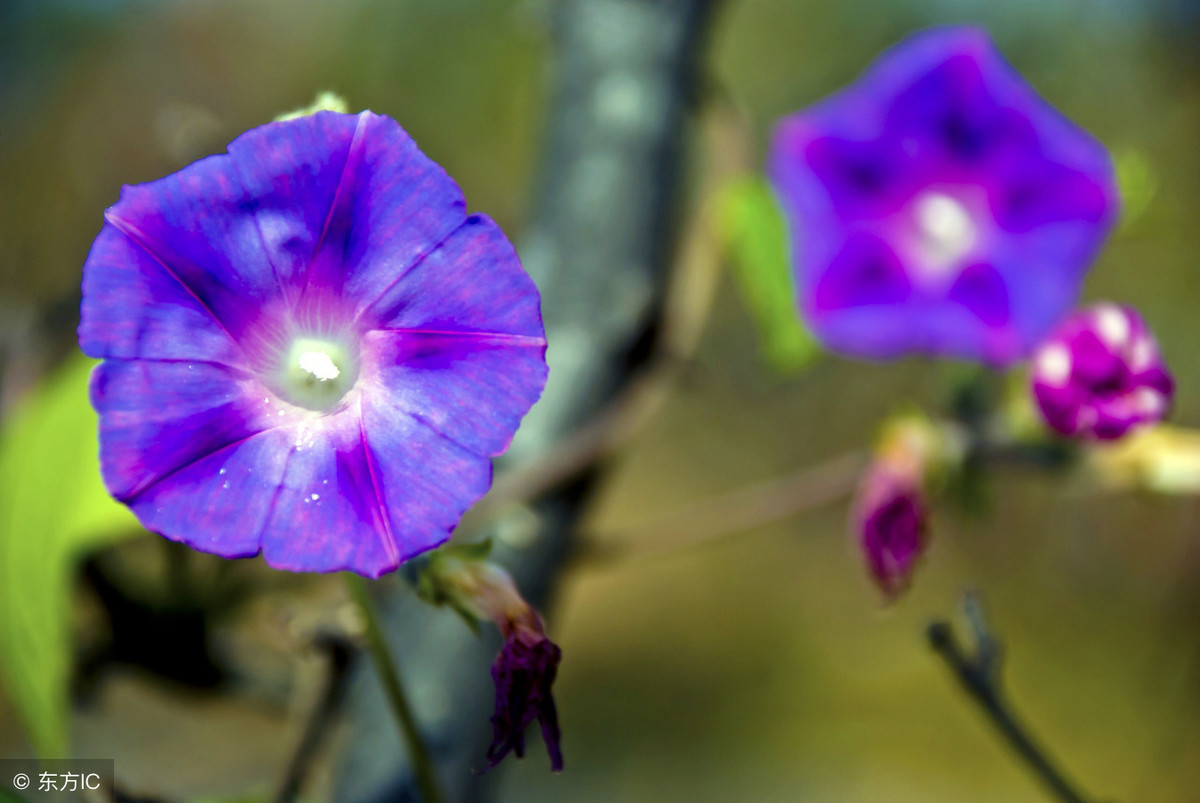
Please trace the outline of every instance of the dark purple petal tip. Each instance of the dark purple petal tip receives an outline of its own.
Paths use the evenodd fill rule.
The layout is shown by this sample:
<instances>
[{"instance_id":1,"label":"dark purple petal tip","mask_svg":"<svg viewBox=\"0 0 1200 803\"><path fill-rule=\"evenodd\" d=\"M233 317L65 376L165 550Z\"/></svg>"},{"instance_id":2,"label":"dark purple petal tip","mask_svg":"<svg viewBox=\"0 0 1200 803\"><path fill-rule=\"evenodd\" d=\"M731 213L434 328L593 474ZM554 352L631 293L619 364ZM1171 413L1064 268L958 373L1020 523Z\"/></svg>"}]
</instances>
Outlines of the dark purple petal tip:
<instances>
[{"instance_id":1,"label":"dark purple petal tip","mask_svg":"<svg viewBox=\"0 0 1200 803\"><path fill-rule=\"evenodd\" d=\"M93 378L92 401L100 415L101 468L108 488L152 531L226 558L258 554L276 568L299 571L351 570L374 578L444 541L465 510L491 486L491 457L504 450L546 381L545 344L537 291L499 227L485 216L467 215L460 188L392 119L369 112L354 115L323 112L257 128L238 137L224 154L207 157L163 179L124 189L85 261L79 342L86 354L104 359Z\"/></svg>"},{"instance_id":2,"label":"dark purple petal tip","mask_svg":"<svg viewBox=\"0 0 1200 803\"><path fill-rule=\"evenodd\" d=\"M486 752L490 766L494 766L512 751L519 758L524 756L524 732L535 720L539 722L553 772L562 771L564 764L560 743L561 735L551 688L561 659L561 649L547 638L528 640L518 631L509 637L494 663L491 671L495 686L495 711L492 717L493 741Z\"/></svg>"},{"instance_id":3,"label":"dark purple petal tip","mask_svg":"<svg viewBox=\"0 0 1200 803\"><path fill-rule=\"evenodd\" d=\"M1130 307L1104 303L1080 311L1066 320L1038 348L1033 358L1032 385L1034 397L1045 421L1055 431L1065 436L1101 440L1115 440L1135 428L1158 422L1169 413L1174 391L1174 380L1162 359L1156 342L1141 316Z\"/></svg>"},{"instance_id":4,"label":"dark purple petal tip","mask_svg":"<svg viewBox=\"0 0 1200 803\"><path fill-rule=\"evenodd\" d=\"M885 52L856 83L826 100L781 121L774 136L768 171L788 217L801 310L816 333L831 349L858 357L887 358L919 352L1005 365L1026 357L1040 338L1074 305L1082 278L1115 220L1118 198L1112 166L1105 147L1046 103L1001 56L984 30L967 26L921 31Z\"/></svg>"}]
</instances>

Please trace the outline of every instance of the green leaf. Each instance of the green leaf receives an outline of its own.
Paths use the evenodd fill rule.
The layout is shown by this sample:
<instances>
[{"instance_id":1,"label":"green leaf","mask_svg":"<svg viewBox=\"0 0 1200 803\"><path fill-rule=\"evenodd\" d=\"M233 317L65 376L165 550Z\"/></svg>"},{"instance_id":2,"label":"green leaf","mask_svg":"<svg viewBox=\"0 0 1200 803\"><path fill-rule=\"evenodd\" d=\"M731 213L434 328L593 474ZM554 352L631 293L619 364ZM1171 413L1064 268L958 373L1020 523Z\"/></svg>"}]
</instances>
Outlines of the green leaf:
<instances>
[{"instance_id":1,"label":"green leaf","mask_svg":"<svg viewBox=\"0 0 1200 803\"><path fill-rule=\"evenodd\" d=\"M275 117L273 122L278 122L290 120L324 111L332 111L346 114L350 110L347 102L339 95L330 91L322 91L317 94L313 102L309 105L291 110Z\"/></svg>"},{"instance_id":2,"label":"green leaf","mask_svg":"<svg viewBox=\"0 0 1200 803\"><path fill-rule=\"evenodd\" d=\"M773 368L782 373L793 373L805 367L821 353L820 346L799 317L788 253L787 229L781 211L770 187L764 179L755 176L734 180L723 188L718 199L718 212L724 249L739 291L759 331L765 357Z\"/></svg>"},{"instance_id":3,"label":"green leaf","mask_svg":"<svg viewBox=\"0 0 1200 803\"><path fill-rule=\"evenodd\" d=\"M1153 165L1141 151L1128 148L1117 153L1114 158L1116 175L1122 202L1121 216L1118 228L1123 231L1131 227L1147 210L1158 191L1159 177Z\"/></svg>"},{"instance_id":4,"label":"green leaf","mask_svg":"<svg viewBox=\"0 0 1200 803\"><path fill-rule=\"evenodd\" d=\"M101 481L98 458L97 418L88 401L88 380L94 362L81 356L70 359L49 381L28 396L0 430L0 676L37 753L46 758L66 757L69 707L68 692L71 657L69 617L73 568L82 554L141 531L131 513L108 495Z\"/></svg>"}]
</instances>

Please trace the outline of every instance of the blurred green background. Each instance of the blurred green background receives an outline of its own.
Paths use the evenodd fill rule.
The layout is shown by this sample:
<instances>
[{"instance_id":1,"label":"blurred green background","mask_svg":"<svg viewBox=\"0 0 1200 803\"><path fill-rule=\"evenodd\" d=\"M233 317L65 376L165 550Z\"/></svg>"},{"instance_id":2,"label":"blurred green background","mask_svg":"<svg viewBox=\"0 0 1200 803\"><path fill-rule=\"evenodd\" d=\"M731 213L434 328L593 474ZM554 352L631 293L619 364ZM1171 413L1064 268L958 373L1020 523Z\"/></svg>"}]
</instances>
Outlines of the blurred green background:
<instances>
[{"instance_id":1,"label":"blurred green background","mask_svg":"<svg viewBox=\"0 0 1200 803\"><path fill-rule=\"evenodd\" d=\"M557 687L568 770L553 777L539 748L507 770L506 801L1022 801L1043 799L1033 779L1012 758L924 644L924 624L951 612L963 587L979 588L1008 650L1007 677L1016 705L1074 778L1099 798L1127 803L1195 801L1200 783L1200 548L1196 499L1098 494L1074 479L1005 473L995 478L987 517L939 516L934 544L908 597L883 611L846 537L844 503L678 553L573 567L549 626L565 655ZM531 200L548 83L547 2L484 0L4 0L0 7L0 332L34 321L54 335L45 348L9 356L21 369L3 390L8 397L71 348L80 266L120 185L157 179L326 89L397 120L462 184L471 208L487 212L518 240ZM718 18L709 58L711 73L750 120L759 157L774 120L848 83L882 48L922 25L964 21L986 24L1005 54L1052 103L1101 138L1137 176L1128 217L1091 273L1085 296L1137 305L1155 330L1179 384L1176 422L1200 426L1199 291L1195 221L1200 217L1200 10L1188 3L1127 0L844 0L729 0ZM914 360L879 366L827 359L799 376L778 376L762 361L753 323L734 292L721 292L696 361L679 390L611 473L587 528L592 538L610 545L640 521L870 443L881 418L909 399L942 411L963 368ZM286 763L320 667L289 638L296 622L325 615L337 581L279 576L255 563L238 567L256 594L220 621L220 644L254 680L240 694L196 693L132 668L108 670L81 698L72 723L75 753L116 758L117 774L134 790L185 800L269 791ZM0 757L30 753L8 704L0 697ZM96 624L83 588L76 603L76 641L85 647ZM117 547L134 566L162 558L151 541ZM331 768L322 765L310 790L313 800L329 793Z\"/></svg>"}]
</instances>

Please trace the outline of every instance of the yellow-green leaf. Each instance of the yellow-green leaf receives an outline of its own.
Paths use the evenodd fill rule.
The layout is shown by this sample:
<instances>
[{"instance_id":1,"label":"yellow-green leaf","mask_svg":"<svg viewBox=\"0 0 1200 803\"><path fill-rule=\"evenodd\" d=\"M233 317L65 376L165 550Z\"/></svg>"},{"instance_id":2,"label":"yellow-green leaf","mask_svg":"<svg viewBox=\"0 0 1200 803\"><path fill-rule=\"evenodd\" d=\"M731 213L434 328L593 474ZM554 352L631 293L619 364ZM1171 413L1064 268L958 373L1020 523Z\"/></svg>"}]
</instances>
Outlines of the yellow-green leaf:
<instances>
[{"instance_id":1,"label":"yellow-green leaf","mask_svg":"<svg viewBox=\"0 0 1200 803\"><path fill-rule=\"evenodd\" d=\"M764 178L748 177L733 181L724 188L718 201L724 247L739 291L758 329L764 353L772 367L783 373L795 372L809 364L820 352L820 347L799 316L792 275L789 263L786 226L774 195Z\"/></svg>"},{"instance_id":2,"label":"yellow-green leaf","mask_svg":"<svg viewBox=\"0 0 1200 803\"><path fill-rule=\"evenodd\" d=\"M55 375L27 397L0 429L0 677L36 751L45 758L65 757L68 746L68 689L71 658L69 607L73 572L80 555L141 531L131 513L108 495L101 481L98 459L97 418L88 401L88 380L94 362L81 356L69 360Z\"/></svg>"},{"instance_id":3,"label":"yellow-green leaf","mask_svg":"<svg viewBox=\"0 0 1200 803\"><path fill-rule=\"evenodd\" d=\"M339 95L330 91L323 91L318 93L311 104L281 114L273 118L275 122L287 121L314 114L321 111L332 111L346 114L350 110L347 102Z\"/></svg>"}]
</instances>

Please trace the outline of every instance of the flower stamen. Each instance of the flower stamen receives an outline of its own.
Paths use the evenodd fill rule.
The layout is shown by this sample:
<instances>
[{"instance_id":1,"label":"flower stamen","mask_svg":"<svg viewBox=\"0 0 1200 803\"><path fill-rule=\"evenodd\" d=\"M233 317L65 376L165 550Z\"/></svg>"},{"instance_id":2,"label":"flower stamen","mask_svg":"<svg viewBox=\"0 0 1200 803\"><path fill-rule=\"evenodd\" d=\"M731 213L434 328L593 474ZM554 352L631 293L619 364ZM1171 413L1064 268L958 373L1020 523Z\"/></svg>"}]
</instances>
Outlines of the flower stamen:
<instances>
[{"instance_id":1,"label":"flower stamen","mask_svg":"<svg viewBox=\"0 0 1200 803\"><path fill-rule=\"evenodd\" d=\"M298 358L298 366L310 375L309 383L332 381L340 375L341 371L328 354L321 351L305 351Z\"/></svg>"},{"instance_id":2,"label":"flower stamen","mask_svg":"<svg viewBox=\"0 0 1200 803\"><path fill-rule=\"evenodd\" d=\"M357 361L349 350L336 341L311 338L296 338L285 353L275 377L274 388L279 397L288 403L311 410L327 412L337 407L356 382L358 371Z\"/></svg>"}]
</instances>

